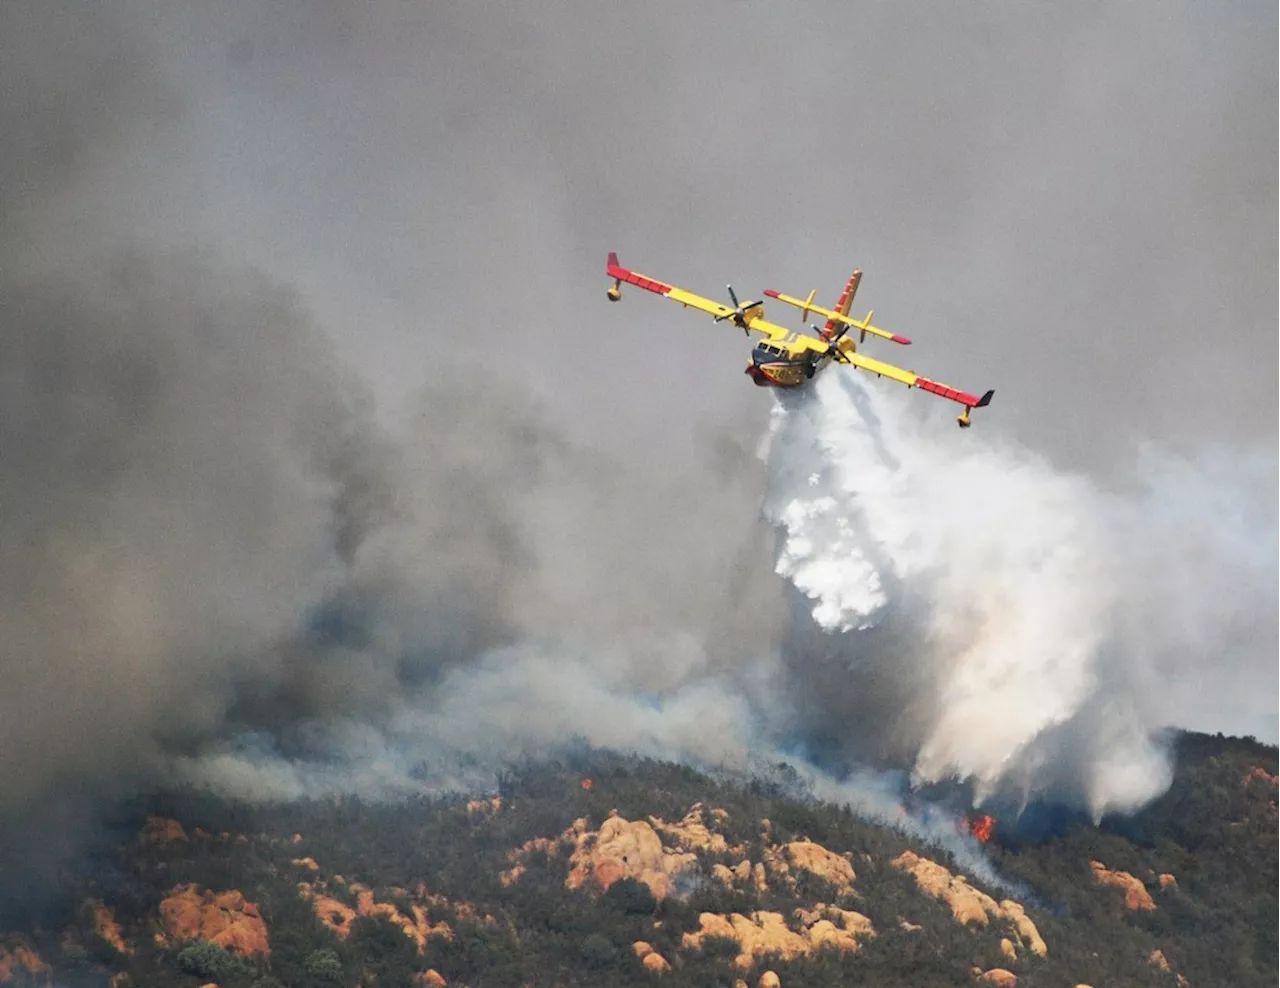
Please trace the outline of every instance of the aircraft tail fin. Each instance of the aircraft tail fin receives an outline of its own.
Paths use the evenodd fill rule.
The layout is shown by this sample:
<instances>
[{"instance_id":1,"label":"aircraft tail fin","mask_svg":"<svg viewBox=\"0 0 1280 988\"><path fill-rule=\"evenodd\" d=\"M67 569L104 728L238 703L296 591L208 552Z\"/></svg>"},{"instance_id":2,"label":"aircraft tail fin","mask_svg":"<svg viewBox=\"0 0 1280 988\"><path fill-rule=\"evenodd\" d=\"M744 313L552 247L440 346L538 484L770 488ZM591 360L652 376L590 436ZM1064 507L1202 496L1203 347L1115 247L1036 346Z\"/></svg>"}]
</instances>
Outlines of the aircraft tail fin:
<instances>
[{"instance_id":1,"label":"aircraft tail fin","mask_svg":"<svg viewBox=\"0 0 1280 988\"><path fill-rule=\"evenodd\" d=\"M844 317L848 315L862 275L860 269L855 269L851 275L835 307L835 311ZM822 334L829 339L839 331L840 323L837 319L829 319Z\"/></svg>"}]
</instances>

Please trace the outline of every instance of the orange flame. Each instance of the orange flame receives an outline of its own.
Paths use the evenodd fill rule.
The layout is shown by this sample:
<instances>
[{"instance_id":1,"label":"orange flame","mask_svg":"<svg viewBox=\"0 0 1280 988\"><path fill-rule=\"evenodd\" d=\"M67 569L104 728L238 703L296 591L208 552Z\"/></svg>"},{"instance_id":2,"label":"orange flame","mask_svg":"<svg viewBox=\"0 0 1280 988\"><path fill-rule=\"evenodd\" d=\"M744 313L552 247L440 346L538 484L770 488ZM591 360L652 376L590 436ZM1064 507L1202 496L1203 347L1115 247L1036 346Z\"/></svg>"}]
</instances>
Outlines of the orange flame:
<instances>
[{"instance_id":1,"label":"orange flame","mask_svg":"<svg viewBox=\"0 0 1280 988\"><path fill-rule=\"evenodd\" d=\"M581 782L581 788L584 790L589 790L592 788L593 784L592 780L589 778L584 778Z\"/></svg>"},{"instance_id":2,"label":"orange flame","mask_svg":"<svg viewBox=\"0 0 1280 988\"><path fill-rule=\"evenodd\" d=\"M987 815L966 818L965 824L968 831L981 843L986 843L991 839L996 821L994 817Z\"/></svg>"}]
</instances>

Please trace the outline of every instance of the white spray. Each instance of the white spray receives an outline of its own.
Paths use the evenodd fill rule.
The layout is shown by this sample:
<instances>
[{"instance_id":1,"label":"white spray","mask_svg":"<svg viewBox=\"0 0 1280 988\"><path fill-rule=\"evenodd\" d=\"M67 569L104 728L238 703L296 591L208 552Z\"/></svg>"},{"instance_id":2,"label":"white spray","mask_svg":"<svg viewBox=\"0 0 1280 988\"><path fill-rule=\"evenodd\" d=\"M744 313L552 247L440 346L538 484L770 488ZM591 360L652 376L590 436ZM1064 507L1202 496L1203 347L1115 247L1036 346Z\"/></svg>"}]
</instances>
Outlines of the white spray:
<instances>
[{"instance_id":1,"label":"white spray","mask_svg":"<svg viewBox=\"0 0 1280 988\"><path fill-rule=\"evenodd\" d=\"M1025 798L1038 790L1074 789L1094 813L1136 808L1166 789L1171 773L1154 733L1180 716L1167 702L1172 682L1198 677L1211 659L1201 648L1233 639L1230 626L1239 613L1275 615L1275 519L1263 485L1239 484L1245 494L1234 512L1185 510L1214 487L1188 466L1148 471L1150 495L1123 499L977 430L961 434L918 416L899 391L865 386L851 372L837 367L806 393L780 397L762 454L769 466L771 486L764 513L782 532L776 568L807 601L814 622L844 640L852 695L863 672L906 678L925 691L901 728L914 739L914 775L924 783L952 777L973 779L979 799L1012 782ZM1274 616L1235 646L1247 653L1240 671L1274 670ZM899 647L891 651L868 643L887 628ZM1240 675L1228 703L1241 704L1251 688ZM1177 547L1202 544L1194 569ZM1216 602L1206 587L1233 586L1229 600ZM1169 634L1171 619L1183 634Z\"/></svg>"}]
</instances>

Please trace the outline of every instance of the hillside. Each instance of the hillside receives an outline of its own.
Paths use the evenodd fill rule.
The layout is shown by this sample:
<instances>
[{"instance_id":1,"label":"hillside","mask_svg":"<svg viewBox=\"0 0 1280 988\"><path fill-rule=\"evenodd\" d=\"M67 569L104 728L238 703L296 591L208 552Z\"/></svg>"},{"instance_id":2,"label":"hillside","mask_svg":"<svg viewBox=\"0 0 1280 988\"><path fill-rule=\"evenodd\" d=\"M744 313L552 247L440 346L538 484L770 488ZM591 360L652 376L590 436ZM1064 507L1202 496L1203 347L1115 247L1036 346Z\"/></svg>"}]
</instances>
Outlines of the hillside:
<instances>
[{"instance_id":1,"label":"hillside","mask_svg":"<svg viewBox=\"0 0 1280 988\"><path fill-rule=\"evenodd\" d=\"M509 986L896 986L1018 985L1263 986L1277 982L1277 749L1235 739L1186 734L1178 740L1178 771L1171 791L1136 817L1091 823L1065 813L970 822L1008 888L987 888L942 851L832 805L807 801L784 782L726 783L681 766L597 754L511 773L491 799L423 798L395 806L343 800L263 806L233 804L192 793L166 794L119 806L97 851L70 874L54 903L11 919L0 939L0 983L22 985L245 988L430 985Z\"/></svg>"}]
</instances>

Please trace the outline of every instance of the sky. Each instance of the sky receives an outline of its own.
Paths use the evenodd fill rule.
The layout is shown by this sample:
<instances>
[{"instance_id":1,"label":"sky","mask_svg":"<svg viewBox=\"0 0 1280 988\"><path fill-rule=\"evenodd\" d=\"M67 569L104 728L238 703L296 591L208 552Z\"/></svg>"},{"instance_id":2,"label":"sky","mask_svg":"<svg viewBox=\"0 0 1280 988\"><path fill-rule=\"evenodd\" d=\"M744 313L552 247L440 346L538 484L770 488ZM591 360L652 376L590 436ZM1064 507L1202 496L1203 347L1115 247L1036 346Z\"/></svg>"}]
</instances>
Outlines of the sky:
<instances>
[{"instance_id":1,"label":"sky","mask_svg":"<svg viewBox=\"0 0 1280 988\"><path fill-rule=\"evenodd\" d=\"M857 304L916 343L886 356L969 392L997 391L962 441L1022 449L1066 483L1139 505L1145 488L1197 493L1155 503L1167 544L1210 509L1250 522L1187 544L1130 623L1196 596L1195 567L1243 541L1266 561L1246 571L1248 613L1186 624L1205 661L1232 656L1220 690L1203 693L1193 675L1163 713L1181 726L1276 738L1275 709L1242 694L1275 694L1276 284L1276 6L1263 3L1007 4L538 4L45 2L18 0L0 12L0 303L4 316L0 625L4 630L0 784L18 805L89 777L109 791L171 772L174 757L224 759L254 738L280 757L314 749L315 723L351 738L448 737L422 692L499 711L531 702L546 723L508 747L539 751L563 724L556 698L620 710L655 751L676 757L705 743L707 723L749 735L760 706L801 702L779 653L793 611L760 510L770 477L756 452L775 405L742 375L748 345L737 333L634 289L609 305L604 257L716 299L730 281L744 298L768 288L833 302L853 266L865 270ZM666 720L635 704L667 696Z\"/></svg>"},{"instance_id":2,"label":"sky","mask_svg":"<svg viewBox=\"0 0 1280 988\"><path fill-rule=\"evenodd\" d=\"M1144 439L1275 441L1275 152L1274 13L1261 4L1098 7L1090 17L1069 5L902 8L891 4L798 7L652 5L607 16L580 6L329 4L274 13L228 4L153 22L148 41L190 101L189 126L176 156L185 159L170 207L148 202L143 212L171 237L192 223L207 237L236 243L255 263L280 269L322 314L333 307L370 377L397 394L422 386L410 367L443 347L466 350L477 336L510 344L536 333L552 354L605 337L585 372L603 391L664 389L634 352L639 333L658 350L709 356L721 374L689 358L667 389L705 391L707 405L746 415L761 403L739 394L733 340L640 301L615 313L600 305L599 266L609 248L638 270L718 298L725 282L834 297L854 265L865 269L864 302L919 343L919 367L975 391L996 386L1006 426L1073 466L1111 466ZM498 310L494 297L521 300L518 314ZM573 396L598 390L575 381Z\"/></svg>"}]
</instances>

